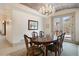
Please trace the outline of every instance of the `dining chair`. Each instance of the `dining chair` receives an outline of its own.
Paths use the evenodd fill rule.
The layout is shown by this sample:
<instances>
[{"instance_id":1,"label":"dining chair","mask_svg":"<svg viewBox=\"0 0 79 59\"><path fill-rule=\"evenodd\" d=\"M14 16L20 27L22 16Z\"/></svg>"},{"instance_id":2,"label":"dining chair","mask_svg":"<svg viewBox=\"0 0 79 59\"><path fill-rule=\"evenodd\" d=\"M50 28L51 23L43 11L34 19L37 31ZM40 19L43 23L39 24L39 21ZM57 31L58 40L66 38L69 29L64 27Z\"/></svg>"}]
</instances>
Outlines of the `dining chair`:
<instances>
[{"instance_id":1,"label":"dining chair","mask_svg":"<svg viewBox=\"0 0 79 59\"><path fill-rule=\"evenodd\" d=\"M40 31L39 34L40 37L44 37L45 36L44 31Z\"/></svg>"},{"instance_id":2,"label":"dining chair","mask_svg":"<svg viewBox=\"0 0 79 59\"><path fill-rule=\"evenodd\" d=\"M63 42L62 38L62 34L58 36L58 54L60 55L62 50Z\"/></svg>"},{"instance_id":3,"label":"dining chair","mask_svg":"<svg viewBox=\"0 0 79 59\"><path fill-rule=\"evenodd\" d=\"M58 54L60 55L62 53L63 49L63 44L65 33L62 33L62 34L58 36L58 41L59 39L58 46Z\"/></svg>"},{"instance_id":4,"label":"dining chair","mask_svg":"<svg viewBox=\"0 0 79 59\"><path fill-rule=\"evenodd\" d=\"M61 36L61 47L60 45L61 51L63 51L63 45L65 34L66 33L62 33Z\"/></svg>"},{"instance_id":5,"label":"dining chair","mask_svg":"<svg viewBox=\"0 0 79 59\"><path fill-rule=\"evenodd\" d=\"M38 37L38 33L34 31L32 33L32 38L37 38Z\"/></svg>"},{"instance_id":6,"label":"dining chair","mask_svg":"<svg viewBox=\"0 0 79 59\"><path fill-rule=\"evenodd\" d=\"M35 56L44 55L44 52L43 51L40 47L32 45L31 39L33 39L24 34L24 38L27 50L27 51L26 55L29 56Z\"/></svg>"},{"instance_id":7,"label":"dining chair","mask_svg":"<svg viewBox=\"0 0 79 59\"><path fill-rule=\"evenodd\" d=\"M52 42L53 44L48 45L47 49L52 52L54 52L55 56L60 55L60 42L61 42L59 37L58 35L57 40L55 40Z\"/></svg>"}]
</instances>

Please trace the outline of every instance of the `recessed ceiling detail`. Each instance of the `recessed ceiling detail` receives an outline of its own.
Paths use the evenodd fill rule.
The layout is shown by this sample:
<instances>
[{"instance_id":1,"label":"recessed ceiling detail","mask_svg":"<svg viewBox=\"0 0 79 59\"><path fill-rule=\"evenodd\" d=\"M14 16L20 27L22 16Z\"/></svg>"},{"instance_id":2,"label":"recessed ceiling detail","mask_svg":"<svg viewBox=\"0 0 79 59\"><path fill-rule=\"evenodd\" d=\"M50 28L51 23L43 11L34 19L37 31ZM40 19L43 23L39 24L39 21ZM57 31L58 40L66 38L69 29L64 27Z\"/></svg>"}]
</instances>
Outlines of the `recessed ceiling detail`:
<instances>
[{"instance_id":1,"label":"recessed ceiling detail","mask_svg":"<svg viewBox=\"0 0 79 59\"><path fill-rule=\"evenodd\" d=\"M65 9L78 8L79 8L79 3L48 3L55 7L55 10L58 11ZM37 11L41 8L40 7L44 6L46 4L44 3L20 3L31 8Z\"/></svg>"}]
</instances>

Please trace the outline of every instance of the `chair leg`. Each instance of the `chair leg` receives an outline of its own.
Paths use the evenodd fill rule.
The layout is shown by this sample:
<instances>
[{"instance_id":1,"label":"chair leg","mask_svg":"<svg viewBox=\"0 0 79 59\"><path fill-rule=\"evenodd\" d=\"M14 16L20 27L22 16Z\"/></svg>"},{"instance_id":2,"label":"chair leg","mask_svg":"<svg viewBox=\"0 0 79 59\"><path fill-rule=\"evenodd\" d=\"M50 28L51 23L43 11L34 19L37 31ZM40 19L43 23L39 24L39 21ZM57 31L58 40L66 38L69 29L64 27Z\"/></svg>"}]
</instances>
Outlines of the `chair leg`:
<instances>
[{"instance_id":1,"label":"chair leg","mask_svg":"<svg viewBox=\"0 0 79 59\"><path fill-rule=\"evenodd\" d=\"M63 51L63 47L61 47L62 52Z\"/></svg>"},{"instance_id":2,"label":"chair leg","mask_svg":"<svg viewBox=\"0 0 79 59\"><path fill-rule=\"evenodd\" d=\"M60 56L62 52L62 48L59 48L58 53L59 53L59 57Z\"/></svg>"},{"instance_id":3,"label":"chair leg","mask_svg":"<svg viewBox=\"0 0 79 59\"><path fill-rule=\"evenodd\" d=\"M57 56L57 51L55 51L55 56Z\"/></svg>"},{"instance_id":4,"label":"chair leg","mask_svg":"<svg viewBox=\"0 0 79 59\"><path fill-rule=\"evenodd\" d=\"M59 57L61 53L61 49L59 49L58 51L58 55Z\"/></svg>"},{"instance_id":5,"label":"chair leg","mask_svg":"<svg viewBox=\"0 0 79 59\"><path fill-rule=\"evenodd\" d=\"M58 57L60 54L59 49L58 51Z\"/></svg>"},{"instance_id":6,"label":"chair leg","mask_svg":"<svg viewBox=\"0 0 79 59\"><path fill-rule=\"evenodd\" d=\"M28 56L28 53L26 53L26 56Z\"/></svg>"},{"instance_id":7,"label":"chair leg","mask_svg":"<svg viewBox=\"0 0 79 59\"><path fill-rule=\"evenodd\" d=\"M42 55L43 57L45 54L43 50Z\"/></svg>"},{"instance_id":8,"label":"chair leg","mask_svg":"<svg viewBox=\"0 0 79 59\"><path fill-rule=\"evenodd\" d=\"M55 49L55 56L57 56L57 49Z\"/></svg>"},{"instance_id":9,"label":"chair leg","mask_svg":"<svg viewBox=\"0 0 79 59\"><path fill-rule=\"evenodd\" d=\"M44 57L44 53L43 51L43 55Z\"/></svg>"}]
</instances>

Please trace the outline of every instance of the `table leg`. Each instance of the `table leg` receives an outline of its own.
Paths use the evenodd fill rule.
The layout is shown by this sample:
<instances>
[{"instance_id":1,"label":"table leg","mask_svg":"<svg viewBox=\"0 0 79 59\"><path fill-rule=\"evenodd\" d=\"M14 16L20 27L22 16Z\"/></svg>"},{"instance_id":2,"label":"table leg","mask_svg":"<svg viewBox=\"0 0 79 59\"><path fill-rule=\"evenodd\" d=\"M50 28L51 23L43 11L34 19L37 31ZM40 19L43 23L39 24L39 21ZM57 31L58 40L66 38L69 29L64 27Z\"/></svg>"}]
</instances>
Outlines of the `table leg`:
<instances>
[{"instance_id":1,"label":"table leg","mask_svg":"<svg viewBox=\"0 0 79 59\"><path fill-rule=\"evenodd\" d=\"M46 57L48 54L48 50L46 45Z\"/></svg>"}]
</instances>

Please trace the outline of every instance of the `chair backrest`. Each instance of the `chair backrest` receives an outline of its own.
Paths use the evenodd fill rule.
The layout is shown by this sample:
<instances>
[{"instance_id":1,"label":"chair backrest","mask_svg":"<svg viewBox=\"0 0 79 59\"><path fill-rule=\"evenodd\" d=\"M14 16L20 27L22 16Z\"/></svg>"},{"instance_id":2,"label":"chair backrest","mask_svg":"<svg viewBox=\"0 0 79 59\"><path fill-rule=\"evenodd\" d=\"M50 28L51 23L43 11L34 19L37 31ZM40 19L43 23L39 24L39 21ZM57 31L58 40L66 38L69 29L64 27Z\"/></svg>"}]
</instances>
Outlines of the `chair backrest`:
<instances>
[{"instance_id":1,"label":"chair backrest","mask_svg":"<svg viewBox=\"0 0 79 59\"><path fill-rule=\"evenodd\" d=\"M43 31L40 31L39 34L40 37L44 37L44 35L45 35Z\"/></svg>"},{"instance_id":2,"label":"chair backrest","mask_svg":"<svg viewBox=\"0 0 79 59\"><path fill-rule=\"evenodd\" d=\"M33 38L38 37L38 33L34 31L33 30L32 35Z\"/></svg>"},{"instance_id":3,"label":"chair backrest","mask_svg":"<svg viewBox=\"0 0 79 59\"><path fill-rule=\"evenodd\" d=\"M65 33L62 33L62 41L64 41Z\"/></svg>"},{"instance_id":4,"label":"chair backrest","mask_svg":"<svg viewBox=\"0 0 79 59\"><path fill-rule=\"evenodd\" d=\"M61 33L63 34L59 35L57 39L59 47L60 46L62 46L65 34L66 33Z\"/></svg>"},{"instance_id":5,"label":"chair backrest","mask_svg":"<svg viewBox=\"0 0 79 59\"><path fill-rule=\"evenodd\" d=\"M58 42L60 42L62 38L62 36L60 34L57 38Z\"/></svg>"},{"instance_id":6,"label":"chair backrest","mask_svg":"<svg viewBox=\"0 0 79 59\"><path fill-rule=\"evenodd\" d=\"M56 43L59 48L62 44L62 36L60 34L57 38L57 42Z\"/></svg>"},{"instance_id":7,"label":"chair backrest","mask_svg":"<svg viewBox=\"0 0 79 59\"><path fill-rule=\"evenodd\" d=\"M32 46L31 42L31 38L24 34L24 38L27 50L29 47L30 46Z\"/></svg>"}]
</instances>

